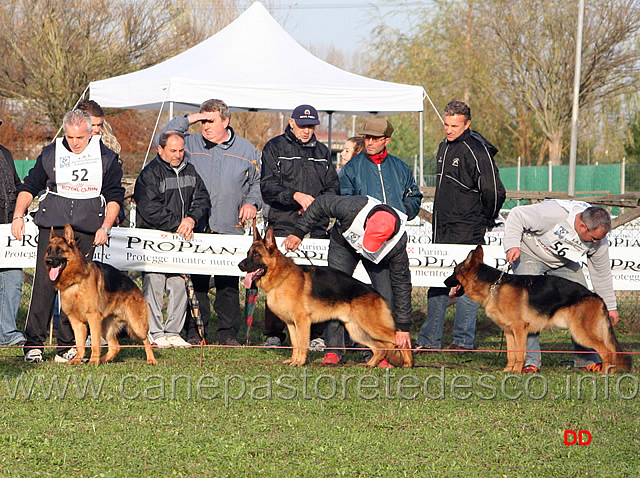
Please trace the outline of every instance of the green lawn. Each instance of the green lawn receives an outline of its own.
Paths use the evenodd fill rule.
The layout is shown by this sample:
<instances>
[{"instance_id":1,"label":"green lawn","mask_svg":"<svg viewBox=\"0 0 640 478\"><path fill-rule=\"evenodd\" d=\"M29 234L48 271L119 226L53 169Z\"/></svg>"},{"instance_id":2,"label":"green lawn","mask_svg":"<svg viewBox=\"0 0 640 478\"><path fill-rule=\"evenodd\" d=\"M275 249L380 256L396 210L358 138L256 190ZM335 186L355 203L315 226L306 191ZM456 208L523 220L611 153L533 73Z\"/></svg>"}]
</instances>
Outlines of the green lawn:
<instances>
[{"instance_id":1,"label":"green lawn","mask_svg":"<svg viewBox=\"0 0 640 478\"><path fill-rule=\"evenodd\" d=\"M68 366L49 361L36 365L23 363L19 350L0 349L1 378L0 476L21 476L337 476L637 476L640 472L638 374L617 375L607 378L566 369L563 364L571 355L545 357L544 375L514 376L494 372L504 366L505 356L488 352L459 356L444 353L418 356L414 370L370 370L356 366L357 352L349 353L350 365L333 368L320 367L321 353L311 352L309 366L294 368L280 364L290 351L255 348L231 349L207 347L200 367L200 349L157 351L159 366L147 366L141 348L125 348L115 364ZM588 446L564 446L564 430L587 430L592 436ZM486 348L500 345L486 341Z\"/></svg>"},{"instance_id":2,"label":"green lawn","mask_svg":"<svg viewBox=\"0 0 640 478\"><path fill-rule=\"evenodd\" d=\"M417 356L414 370L369 370L358 366L360 352L347 352L348 365L332 368L319 366L323 354L311 351L308 365L297 369L280 363L291 355L289 349L206 347L200 364L201 349L156 349L159 366L147 366L142 348L125 347L114 363L100 366L55 364L51 359L38 365L26 364L19 349L0 348L0 476L128 476L221 476L354 477L438 476L493 477L640 476L640 377L636 372L605 377L572 370L571 353L544 354L542 374L525 377L500 373L506 362L501 332L481 314L478 324L475 353L464 355L441 353ZM566 331L543 332L541 343L543 350L571 350L571 344ZM618 338L627 351L640 351L640 335L618 326ZM565 430L589 432L592 441L586 446L564 445ZM263 303L259 304L251 344L260 344L264 339L259 330ZM443 345L451 343L451 320L447 321ZM24 297L19 320L22 327L27 301ZM423 318L417 313L414 340ZM424 310L419 292L414 309ZM53 349L46 349L45 356L52 359Z\"/></svg>"}]
</instances>

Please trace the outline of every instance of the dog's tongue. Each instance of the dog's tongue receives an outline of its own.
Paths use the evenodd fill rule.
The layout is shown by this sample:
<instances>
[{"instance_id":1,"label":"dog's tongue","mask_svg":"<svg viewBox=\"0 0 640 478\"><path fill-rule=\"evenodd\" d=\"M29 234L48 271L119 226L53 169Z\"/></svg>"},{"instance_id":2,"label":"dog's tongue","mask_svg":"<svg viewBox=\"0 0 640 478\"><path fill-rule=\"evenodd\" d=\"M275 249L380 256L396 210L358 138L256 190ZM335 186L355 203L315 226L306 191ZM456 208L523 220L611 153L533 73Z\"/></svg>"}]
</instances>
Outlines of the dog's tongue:
<instances>
[{"instance_id":1,"label":"dog's tongue","mask_svg":"<svg viewBox=\"0 0 640 478\"><path fill-rule=\"evenodd\" d=\"M61 267L62 266L57 266L59 267L52 267L49 271L49 277L51 281L55 281L58 277L60 273Z\"/></svg>"},{"instance_id":2,"label":"dog's tongue","mask_svg":"<svg viewBox=\"0 0 640 478\"><path fill-rule=\"evenodd\" d=\"M253 282L255 277L259 274L259 270L255 270L257 271L248 272L244 280L244 285L247 289L251 288Z\"/></svg>"}]
</instances>

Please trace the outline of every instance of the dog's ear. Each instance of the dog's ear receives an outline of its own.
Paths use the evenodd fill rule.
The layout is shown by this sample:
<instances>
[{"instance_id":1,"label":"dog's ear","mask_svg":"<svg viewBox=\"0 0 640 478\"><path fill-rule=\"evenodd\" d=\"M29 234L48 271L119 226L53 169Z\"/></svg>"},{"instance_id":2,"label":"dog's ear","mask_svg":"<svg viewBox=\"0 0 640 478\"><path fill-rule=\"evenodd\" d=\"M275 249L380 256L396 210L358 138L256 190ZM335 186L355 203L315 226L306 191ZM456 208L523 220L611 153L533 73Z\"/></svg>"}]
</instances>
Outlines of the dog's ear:
<instances>
[{"instance_id":1,"label":"dog's ear","mask_svg":"<svg viewBox=\"0 0 640 478\"><path fill-rule=\"evenodd\" d=\"M68 223L64 228L64 232L63 236L66 242L70 245L74 245L75 243L75 239L74 232L72 228Z\"/></svg>"},{"instance_id":2,"label":"dog's ear","mask_svg":"<svg viewBox=\"0 0 640 478\"><path fill-rule=\"evenodd\" d=\"M277 246L276 247L275 235L272 227L269 227L266 232L265 238L264 241L268 251L272 252Z\"/></svg>"},{"instance_id":3,"label":"dog's ear","mask_svg":"<svg viewBox=\"0 0 640 478\"><path fill-rule=\"evenodd\" d=\"M56 235L53 227L51 227L50 236L50 240L56 237L58 236Z\"/></svg>"},{"instance_id":4,"label":"dog's ear","mask_svg":"<svg viewBox=\"0 0 640 478\"><path fill-rule=\"evenodd\" d=\"M483 249L481 245L478 245L476 248L470 255L472 255L474 260L478 262L479 263L483 263L484 261L484 256Z\"/></svg>"},{"instance_id":5,"label":"dog's ear","mask_svg":"<svg viewBox=\"0 0 640 478\"><path fill-rule=\"evenodd\" d=\"M262 238L258 230L257 225L257 221L255 218L253 221L253 232L254 242L261 241L262 241Z\"/></svg>"}]
</instances>

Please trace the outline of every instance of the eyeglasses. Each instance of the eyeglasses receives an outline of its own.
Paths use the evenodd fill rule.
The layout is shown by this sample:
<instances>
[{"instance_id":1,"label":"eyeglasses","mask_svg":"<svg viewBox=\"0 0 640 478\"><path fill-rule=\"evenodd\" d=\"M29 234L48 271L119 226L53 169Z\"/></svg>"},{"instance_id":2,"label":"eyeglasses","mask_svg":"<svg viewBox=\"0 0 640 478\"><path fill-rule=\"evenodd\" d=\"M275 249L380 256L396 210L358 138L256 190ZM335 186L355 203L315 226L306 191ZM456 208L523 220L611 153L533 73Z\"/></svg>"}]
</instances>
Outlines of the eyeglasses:
<instances>
[{"instance_id":1,"label":"eyeglasses","mask_svg":"<svg viewBox=\"0 0 640 478\"><path fill-rule=\"evenodd\" d=\"M377 137L373 136L368 136L368 135L363 137L365 141L380 142L384 141L386 138L385 136L381 136Z\"/></svg>"}]
</instances>

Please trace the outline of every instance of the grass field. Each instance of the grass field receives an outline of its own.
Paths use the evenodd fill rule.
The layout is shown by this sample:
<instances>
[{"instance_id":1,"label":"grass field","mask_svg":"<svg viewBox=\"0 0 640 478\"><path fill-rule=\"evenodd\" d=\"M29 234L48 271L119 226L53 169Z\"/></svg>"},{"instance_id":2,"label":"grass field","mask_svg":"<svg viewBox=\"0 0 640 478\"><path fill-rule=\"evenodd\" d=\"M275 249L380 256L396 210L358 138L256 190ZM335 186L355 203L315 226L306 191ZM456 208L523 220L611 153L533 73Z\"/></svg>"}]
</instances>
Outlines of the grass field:
<instances>
[{"instance_id":1,"label":"grass field","mask_svg":"<svg viewBox=\"0 0 640 478\"><path fill-rule=\"evenodd\" d=\"M141 348L126 348L115 363L101 366L65 366L49 361L36 365L25 364L18 349L0 349L1 381L0 476L361 476L639 476L640 404L637 373L605 377L567 370L559 360L570 359L570 354L546 358L543 375L515 376L494 372L504 364L504 356L490 351L466 355L435 354L419 356L414 370L369 370L356 366L357 352L350 352L351 366L320 367L321 353L311 352L309 366L294 369L280 364L290 350L205 348L201 367L199 349L158 351L159 366L147 366ZM565 446L565 430L588 431L592 440L587 446Z\"/></svg>"},{"instance_id":2,"label":"grass field","mask_svg":"<svg viewBox=\"0 0 640 478\"><path fill-rule=\"evenodd\" d=\"M125 347L115 363L98 366L62 366L50 360L36 365L23 363L20 349L0 348L0 476L179 476L394 477L398 476L559 477L640 476L640 378L636 372L605 377L571 370L571 354L544 354L542 375L516 376L495 372L505 366L505 355L494 351L504 348L499 331L484 318L478 324L476 347L481 351L465 355L442 353L417 356L414 370L369 370L358 366L360 352L347 352L348 365L334 368L320 367L322 353L311 352L309 365L296 369L280 363L291 354L289 349L206 347L200 364L201 349L157 349L158 366L147 366L142 348ZM541 344L545 350L570 350L568 334L558 331L542 335ZM640 351L639 334L619 333L619 338L626 350ZM573 430L587 445L565 445L565 430ZM259 344L263 338L256 328L251 343ZM450 343L450 328L446 328L444 344ZM51 358L54 350L47 349L44 356Z\"/></svg>"}]
</instances>

